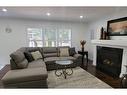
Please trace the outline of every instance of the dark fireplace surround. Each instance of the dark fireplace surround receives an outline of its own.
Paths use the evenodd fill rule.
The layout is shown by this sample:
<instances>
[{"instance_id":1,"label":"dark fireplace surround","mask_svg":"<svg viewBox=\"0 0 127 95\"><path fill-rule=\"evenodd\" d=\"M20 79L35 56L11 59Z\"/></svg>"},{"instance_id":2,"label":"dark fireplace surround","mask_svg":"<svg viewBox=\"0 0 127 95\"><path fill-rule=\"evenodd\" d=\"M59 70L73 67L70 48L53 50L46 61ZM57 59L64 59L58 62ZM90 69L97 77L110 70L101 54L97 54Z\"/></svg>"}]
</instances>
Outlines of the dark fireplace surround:
<instances>
[{"instance_id":1,"label":"dark fireplace surround","mask_svg":"<svg viewBox=\"0 0 127 95\"><path fill-rule=\"evenodd\" d=\"M97 69L98 69L103 72L105 72L105 73L114 77L119 77L121 70L122 59L123 49L117 48L113 48L107 47L97 46L97 67L96 65Z\"/></svg>"}]
</instances>

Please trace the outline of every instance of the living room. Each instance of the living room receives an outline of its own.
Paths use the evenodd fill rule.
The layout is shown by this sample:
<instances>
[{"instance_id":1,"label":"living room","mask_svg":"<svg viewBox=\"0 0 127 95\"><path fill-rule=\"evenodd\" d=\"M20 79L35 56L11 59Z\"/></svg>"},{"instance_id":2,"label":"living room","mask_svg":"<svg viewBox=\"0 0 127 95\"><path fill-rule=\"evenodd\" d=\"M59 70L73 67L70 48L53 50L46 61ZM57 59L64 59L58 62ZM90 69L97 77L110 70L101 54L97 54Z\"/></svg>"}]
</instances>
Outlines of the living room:
<instances>
[{"instance_id":1,"label":"living room","mask_svg":"<svg viewBox=\"0 0 127 95\"><path fill-rule=\"evenodd\" d=\"M127 37L126 36L126 31L125 34L122 33L114 35L114 34L107 35L109 38L104 37L106 34L103 33L107 32L107 23L112 24L112 19L115 22L114 20L126 22L127 7L0 7L0 41L1 45L0 54L0 59L1 77L3 84L0 84L0 87L3 88L9 87L14 88L18 87L18 86L22 88L22 83L16 84L13 83L20 77L20 82L24 81L24 75L22 80L21 73L15 77L13 77L17 72L21 70L7 69L14 67L10 67L10 59L13 58L11 54L21 48L26 47L38 47L43 50L42 56L46 52L55 51L55 53L62 50L58 47L65 46L73 48L77 55L72 54L74 58L81 58L75 63L80 63L79 60L81 61L81 65L77 65L73 68L63 70L62 75L60 71L56 69L49 71L45 71L48 72L46 76L47 79L45 88L121 88L127 86L125 78L126 78L126 75L124 77L122 75L126 74L126 48L125 47ZM122 64L119 73L114 77L108 73L115 73L111 71L107 73L99 68L96 68L98 55L97 57L96 55L98 51L94 48L99 46L105 46L109 47L111 46L115 48L119 48L123 50L121 54L123 55L120 63ZM31 87L38 86L37 84L44 83L40 80L35 83L31 86L23 83L23 85ZM87 64L87 56L80 55L80 52L84 52L84 50L86 54L88 51L88 58L89 60ZM63 55L67 60L66 64L68 63L70 64L75 62L68 60L67 56ZM35 74L33 78L38 79L42 77L42 74L39 73L39 77L35 78ZM55 60L55 64L62 64L62 62L58 62L58 60ZM41 69L35 68L37 73ZM29 74L25 79L30 80L31 77L28 79ZM49 47L56 47L56 49L53 48L47 49ZM84 45L81 44L81 41L84 41ZM80 60L83 56L84 61ZM61 57L61 53L57 56ZM86 74L89 74L87 79ZM77 79L78 75L81 77ZM35 37L31 37L32 34ZM64 68L62 66L60 70ZM71 70L72 74L69 74ZM110 63L107 62L107 64L112 64ZM24 70L21 71L25 73ZM53 80L54 76L56 78ZM27 74L26 67L25 69ZM52 36L51 38L50 40L50 36ZM45 57L44 60L45 63ZM4 74L1 73L4 72ZM109 22L106 21L111 21ZM46 68L49 69L51 68ZM15 72L12 71L17 71ZM70 82L71 79L71 84ZM55 85L54 83L55 80Z\"/></svg>"}]
</instances>

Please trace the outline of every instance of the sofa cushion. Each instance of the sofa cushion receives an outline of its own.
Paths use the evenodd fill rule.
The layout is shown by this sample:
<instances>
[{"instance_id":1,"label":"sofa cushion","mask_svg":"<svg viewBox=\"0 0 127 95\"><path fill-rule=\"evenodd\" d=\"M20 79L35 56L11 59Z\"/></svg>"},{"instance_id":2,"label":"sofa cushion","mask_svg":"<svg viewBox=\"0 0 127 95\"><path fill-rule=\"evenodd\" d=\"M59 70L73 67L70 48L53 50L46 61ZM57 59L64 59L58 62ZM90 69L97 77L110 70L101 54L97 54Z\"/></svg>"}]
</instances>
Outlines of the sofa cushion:
<instances>
[{"instance_id":1,"label":"sofa cushion","mask_svg":"<svg viewBox=\"0 0 127 95\"><path fill-rule=\"evenodd\" d=\"M57 48L55 47L43 47L43 53L57 53Z\"/></svg>"},{"instance_id":2,"label":"sofa cushion","mask_svg":"<svg viewBox=\"0 0 127 95\"><path fill-rule=\"evenodd\" d=\"M29 62L35 61L34 60L31 53L29 52L24 52L25 57L28 61Z\"/></svg>"},{"instance_id":3,"label":"sofa cushion","mask_svg":"<svg viewBox=\"0 0 127 95\"><path fill-rule=\"evenodd\" d=\"M27 46L26 51L33 52L38 51L40 49L37 47L28 47Z\"/></svg>"},{"instance_id":4,"label":"sofa cushion","mask_svg":"<svg viewBox=\"0 0 127 95\"><path fill-rule=\"evenodd\" d=\"M29 63L28 68L31 68L42 67L46 68L46 66L43 60L41 59L37 60L36 60Z\"/></svg>"},{"instance_id":5,"label":"sofa cushion","mask_svg":"<svg viewBox=\"0 0 127 95\"><path fill-rule=\"evenodd\" d=\"M73 48L69 48L69 55L72 56L75 54L76 54L75 47L71 47Z\"/></svg>"},{"instance_id":6,"label":"sofa cushion","mask_svg":"<svg viewBox=\"0 0 127 95\"><path fill-rule=\"evenodd\" d=\"M60 57L68 57L69 55L69 48L60 48Z\"/></svg>"},{"instance_id":7,"label":"sofa cushion","mask_svg":"<svg viewBox=\"0 0 127 95\"><path fill-rule=\"evenodd\" d=\"M38 51L34 51L36 52L31 52L32 56L34 59L35 60L41 59L42 57L41 53Z\"/></svg>"},{"instance_id":8,"label":"sofa cushion","mask_svg":"<svg viewBox=\"0 0 127 95\"><path fill-rule=\"evenodd\" d=\"M44 57L57 57L58 55L58 53L46 53L42 55L44 55Z\"/></svg>"},{"instance_id":9,"label":"sofa cushion","mask_svg":"<svg viewBox=\"0 0 127 95\"><path fill-rule=\"evenodd\" d=\"M14 60L15 63L22 62L25 58L25 54L24 56L23 52L19 51L17 51L13 53L9 56Z\"/></svg>"},{"instance_id":10,"label":"sofa cushion","mask_svg":"<svg viewBox=\"0 0 127 95\"><path fill-rule=\"evenodd\" d=\"M28 64L28 63L27 59L25 59L22 61L15 64L17 65L18 69L22 69L27 68Z\"/></svg>"},{"instance_id":11,"label":"sofa cushion","mask_svg":"<svg viewBox=\"0 0 127 95\"><path fill-rule=\"evenodd\" d=\"M58 57L48 57L44 59L44 62L47 62L59 60L61 59Z\"/></svg>"},{"instance_id":12,"label":"sofa cushion","mask_svg":"<svg viewBox=\"0 0 127 95\"><path fill-rule=\"evenodd\" d=\"M15 63L16 64L12 64L17 66L16 67L15 69L22 69L27 67L28 66L28 62L27 59L26 59L24 54L22 54L24 53L18 50L17 51L11 54L10 56Z\"/></svg>"},{"instance_id":13,"label":"sofa cushion","mask_svg":"<svg viewBox=\"0 0 127 95\"><path fill-rule=\"evenodd\" d=\"M48 77L46 68L42 68L40 67L38 68L34 68L26 69L16 70L12 70L8 71L2 79L3 84L13 84L25 82L34 81L40 80L47 79L47 75Z\"/></svg>"}]
</instances>

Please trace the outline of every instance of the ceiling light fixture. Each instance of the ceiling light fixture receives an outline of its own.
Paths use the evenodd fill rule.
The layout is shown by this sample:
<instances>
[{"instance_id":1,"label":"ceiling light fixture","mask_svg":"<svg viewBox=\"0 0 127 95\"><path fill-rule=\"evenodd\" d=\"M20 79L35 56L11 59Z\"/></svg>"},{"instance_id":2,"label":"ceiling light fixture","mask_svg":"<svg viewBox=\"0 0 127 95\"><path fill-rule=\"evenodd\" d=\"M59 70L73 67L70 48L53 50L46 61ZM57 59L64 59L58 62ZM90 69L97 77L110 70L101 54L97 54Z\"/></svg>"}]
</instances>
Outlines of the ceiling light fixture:
<instances>
[{"instance_id":1,"label":"ceiling light fixture","mask_svg":"<svg viewBox=\"0 0 127 95\"><path fill-rule=\"evenodd\" d=\"M50 13L46 13L47 17L48 16L52 15Z\"/></svg>"},{"instance_id":2,"label":"ceiling light fixture","mask_svg":"<svg viewBox=\"0 0 127 95\"><path fill-rule=\"evenodd\" d=\"M7 12L7 9L3 8L2 10L3 12Z\"/></svg>"},{"instance_id":3,"label":"ceiling light fixture","mask_svg":"<svg viewBox=\"0 0 127 95\"><path fill-rule=\"evenodd\" d=\"M81 14L80 18L82 19L83 17Z\"/></svg>"}]
</instances>

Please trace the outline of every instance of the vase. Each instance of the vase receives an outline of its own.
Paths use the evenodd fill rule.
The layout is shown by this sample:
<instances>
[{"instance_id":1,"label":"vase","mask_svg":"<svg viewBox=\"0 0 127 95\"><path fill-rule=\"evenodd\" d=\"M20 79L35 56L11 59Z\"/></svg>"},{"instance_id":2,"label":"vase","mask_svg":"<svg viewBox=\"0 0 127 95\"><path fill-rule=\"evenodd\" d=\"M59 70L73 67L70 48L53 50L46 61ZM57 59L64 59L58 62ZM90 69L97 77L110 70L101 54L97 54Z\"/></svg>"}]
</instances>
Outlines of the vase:
<instances>
[{"instance_id":1,"label":"vase","mask_svg":"<svg viewBox=\"0 0 127 95\"><path fill-rule=\"evenodd\" d=\"M104 39L103 38L104 32L104 28L102 26L100 36L100 40Z\"/></svg>"}]
</instances>

